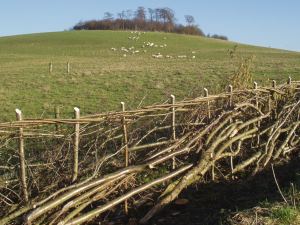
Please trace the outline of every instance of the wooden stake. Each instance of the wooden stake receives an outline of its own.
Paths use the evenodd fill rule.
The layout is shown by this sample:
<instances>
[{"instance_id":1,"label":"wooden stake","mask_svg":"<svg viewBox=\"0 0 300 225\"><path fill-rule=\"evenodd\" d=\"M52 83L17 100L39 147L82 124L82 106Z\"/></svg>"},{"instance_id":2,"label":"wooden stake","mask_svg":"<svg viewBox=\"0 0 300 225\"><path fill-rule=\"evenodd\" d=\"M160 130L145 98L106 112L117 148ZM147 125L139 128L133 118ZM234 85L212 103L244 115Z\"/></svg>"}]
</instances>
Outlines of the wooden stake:
<instances>
[{"instance_id":1,"label":"wooden stake","mask_svg":"<svg viewBox=\"0 0 300 225\"><path fill-rule=\"evenodd\" d=\"M259 107L259 102L257 92L255 92L255 105L258 109ZM258 133L256 140L256 146L259 146L260 142L260 137ZM257 82L254 82L253 88L256 90L257 90L258 86ZM258 121L257 124L258 127L260 127L260 121Z\"/></svg>"},{"instance_id":2,"label":"wooden stake","mask_svg":"<svg viewBox=\"0 0 300 225\"><path fill-rule=\"evenodd\" d=\"M215 163L213 163L212 166L211 170L212 176L212 181L216 180L215 179ZM213 161L214 159L214 153L210 153L212 154L210 156Z\"/></svg>"},{"instance_id":3,"label":"wooden stake","mask_svg":"<svg viewBox=\"0 0 300 225\"><path fill-rule=\"evenodd\" d=\"M75 182L77 180L78 174L78 160L79 144L80 126L80 124L78 123L75 124L75 129L74 134L75 132L74 139L73 157L73 173L72 182ZM74 109L74 115L75 119L80 119L80 109L76 107Z\"/></svg>"},{"instance_id":4,"label":"wooden stake","mask_svg":"<svg viewBox=\"0 0 300 225\"><path fill-rule=\"evenodd\" d=\"M125 114L122 118L123 133L123 137L125 148L125 167L128 167L129 165L129 156L128 143L128 139L127 126ZM126 198L124 206L124 210L126 215L128 214L128 202ZM123 102L121 102L121 107L123 114L125 111L125 103ZM125 184L125 188L127 189L127 181Z\"/></svg>"},{"instance_id":5,"label":"wooden stake","mask_svg":"<svg viewBox=\"0 0 300 225\"><path fill-rule=\"evenodd\" d=\"M258 88L258 86L257 82L254 81L253 84L253 88L256 89Z\"/></svg>"},{"instance_id":6,"label":"wooden stake","mask_svg":"<svg viewBox=\"0 0 300 225\"><path fill-rule=\"evenodd\" d=\"M59 119L60 117L60 110L59 106L56 106L55 109L55 119ZM59 124L57 123L55 125L57 133L59 130Z\"/></svg>"},{"instance_id":7,"label":"wooden stake","mask_svg":"<svg viewBox=\"0 0 300 225\"><path fill-rule=\"evenodd\" d=\"M210 102L208 99L207 104L207 111L208 119L212 118L211 117L210 106ZM206 88L204 88L204 97L208 97L208 89Z\"/></svg>"},{"instance_id":8,"label":"wooden stake","mask_svg":"<svg viewBox=\"0 0 300 225\"><path fill-rule=\"evenodd\" d=\"M176 140L176 123L175 119L176 119L175 109L174 104L175 106L175 97L174 95L170 95L171 99L171 102L173 106L172 109L172 119L171 124L172 122L171 126L172 132L172 140ZM176 167L176 159L174 156L172 159L172 168L175 169Z\"/></svg>"},{"instance_id":9,"label":"wooden stake","mask_svg":"<svg viewBox=\"0 0 300 225\"><path fill-rule=\"evenodd\" d=\"M272 80L272 87L275 88L276 88L276 81L274 80Z\"/></svg>"},{"instance_id":10,"label":"wooden stake","mask_svg":"<svg viewBox=\"0 0 300 225\"><path fill-rule=\"evenodd\" d=\"M49 64L49 73L51 74L53 70L53 63L51 61Z\"/></svg>"},{"instance_id":11,"label":"wooden stake","mask_svg":"<svg viewBox=\"0 0 300 225\"><path fill-rule=\"evenodd\" d=\"M70 62L68 60L67 65L67 74L70 74Z\"/></svg>"},{"instance_id":12,"label":"wooden stake","mask_svg":"<svg viewBox=\"0 0 300 225\"><path fill-rule=\"evenodd\" d=\"M28 194L26 179L26 169L25 160L24 145L24 141L23 128L20 127L19 130L19 154L20 172L20 180L22 188L22 191L25 203L27 203L29 199ZM16 114L16 117L17 121L22 121L22 114L21 110L17 109L15 110Z\"/></svg>"},{"instance_id":13,"label":"wooden stake","mask_svg":"<svg viewBox=\"0 0 300 225\"><path fill-rule=\"evenodd\" d=\"M287 84L290 85L291 85L292 81L292 79L290 75L288 78Z\"/></svg>"},{"instance_id":14,"label":"wooden stake","mask_svg":"<svg viewBox=\"0 0 300 225\"><path fill-rule=\"evenodd\" d=\"M255 92L255 104L257 108L258 106L259 103L258 102L257 92ZM254 84L253 87L256 91L258 87L257 82L252 83Z\"/></svg>"},{"instance_id":15,"label":"wooden stake","mask_svg":"<svg viewBox=\"0 0 300 225\"><path fill-rule=\"evenodd\" d=\"M229 107L232 107L233 103L233 87L234 86L230 85L228 87L230 93L229 102Z\"/></svg>"}]
</instances>

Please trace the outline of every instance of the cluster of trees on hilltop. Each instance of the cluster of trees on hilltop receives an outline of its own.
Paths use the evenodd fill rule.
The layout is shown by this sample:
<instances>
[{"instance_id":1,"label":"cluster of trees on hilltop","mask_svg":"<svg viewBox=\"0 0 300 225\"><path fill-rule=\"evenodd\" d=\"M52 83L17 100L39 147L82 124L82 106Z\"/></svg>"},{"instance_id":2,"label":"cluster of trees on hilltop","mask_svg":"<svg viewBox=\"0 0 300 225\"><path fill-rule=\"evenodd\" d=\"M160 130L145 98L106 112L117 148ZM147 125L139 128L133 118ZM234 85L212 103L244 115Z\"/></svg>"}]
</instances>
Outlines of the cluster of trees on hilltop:
<instances>
[{"instance_id":1,"label":"cluster of trees on hilltop","mask_svg":"<svg viewBox=\"0 0 300 225\"><path fill-rule=\"evenodd\" d=\"M73 27L74 30L135 30L152 31L175 32L173 33L187 34L205 36L204 32L195 24L195 18L191 15L185 15L186 25L176 23L175 12L171 9L166 7L164 8L155 8L157 9L148 8L147 10L143 7L138 7L135 11L129 10L123 11L117 14L116 18L112 13L108 12L105 13L103 19L99 20L92 20L80 22ZM227 37L219 35L213 35L208 37L218 38L222 37L223 40L227 40Z\"/></svg>"}]
</instances>

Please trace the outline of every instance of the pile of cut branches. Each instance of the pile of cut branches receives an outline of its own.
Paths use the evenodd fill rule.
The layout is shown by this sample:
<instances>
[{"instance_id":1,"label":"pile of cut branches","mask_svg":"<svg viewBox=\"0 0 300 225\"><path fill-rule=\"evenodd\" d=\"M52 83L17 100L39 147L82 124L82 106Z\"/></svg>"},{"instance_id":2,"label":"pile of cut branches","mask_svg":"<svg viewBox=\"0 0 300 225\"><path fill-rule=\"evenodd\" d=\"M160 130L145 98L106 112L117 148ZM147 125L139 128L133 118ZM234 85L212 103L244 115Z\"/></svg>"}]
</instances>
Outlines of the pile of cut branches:
<instances>
[{"instance_id":1,"label":"pile of cut branches","mask_svg":"<svg viewBox=\"0 0 300 225\"><path fill-rule=\"evenodd\" d=\"M26 120L8 124L0 124L2 131L6 136L1 139L1 147L6 150L5 156L7 165L1 169L1 176L5 182L0 185L3 211L0 224L14 223L41 224L83 224L96 219L100 221L109 214L137 209L150 200L154 205L139 222L146 223L165 206L174 200L187 187L196 183L228 179L237 179L255 174L274 163L285 162L299 150L299 117L300 103L298 83L294 82L285 85L230 92L214 96L208 96L194 99L151 106L135 110L93 115L75 120ZM18 174L13 172L18 166L16 152L14 130L21 127L28 136L25 142L30 146L36 146L36 150L28 150L26 157L27 161L29 190L29 200L27 204L21 196L22 187L18 182ZM71 180L73 136L68 125L80 124L79 165L77 180ZM44 128L60 124L60 129L51 130ZM41 140L45 140L46 134L48 139L41 144L37 145ZM29 151L39 151L38 157L34 153ZM44 136L35 137L43 132Z\"/></svg>"}]
</instances>

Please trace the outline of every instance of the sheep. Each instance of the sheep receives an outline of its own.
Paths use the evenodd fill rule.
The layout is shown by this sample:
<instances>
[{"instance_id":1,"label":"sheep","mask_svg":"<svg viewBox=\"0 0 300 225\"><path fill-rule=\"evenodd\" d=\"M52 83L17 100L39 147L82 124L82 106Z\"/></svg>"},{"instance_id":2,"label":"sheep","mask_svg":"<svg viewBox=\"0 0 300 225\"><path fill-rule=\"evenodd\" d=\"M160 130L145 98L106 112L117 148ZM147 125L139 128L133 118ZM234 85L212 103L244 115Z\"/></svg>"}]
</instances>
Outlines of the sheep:
<instances>
[{"instance_id":1,"label":"sheep","mask_svg":"<svg viewBox=\"0 0 300 225\"><path fill-rule=\"evenodd\" d=\"M155 58L164 58L162 57L164 56L159 53L155 54L153 54L152 57Z\"/></svg>"},{"instance_id":2,"label":"sheep","mask_svg":"<svg viewBox=\"0 0 300 225\"><path fill-rule=\"evenodd\" d=\"M193 54L192 59L195 59L197 57L194 55Z\"/></svg>"},{"instance_id":3,"label":"sheep","mask_svg":"<svg viewBox=\"0 0 300 225\"><path fill-rule=\"evenodd\" d=\"M117 49L113 47L111 49L112 51L116 51Z\"/></svg>"},{"instance_id":4,"label":"sheep","mask_svg":"<svg viewBox=\"0 0 300 225\"><path fill-rule=\"evenodd\" d=\"M178 58L186 58L188 56L184 55L179 55Z\"/></svg>"},{"instance_id":5,"label":"sheep","mask_svg":"<svg viewBox=\"0 0 300 225\"><path fill-rule=\"evenodd\" d=\"M128 52L128 51L125 47L121 47L121 51L123 51Z\"/></svg>"}]
</instances>

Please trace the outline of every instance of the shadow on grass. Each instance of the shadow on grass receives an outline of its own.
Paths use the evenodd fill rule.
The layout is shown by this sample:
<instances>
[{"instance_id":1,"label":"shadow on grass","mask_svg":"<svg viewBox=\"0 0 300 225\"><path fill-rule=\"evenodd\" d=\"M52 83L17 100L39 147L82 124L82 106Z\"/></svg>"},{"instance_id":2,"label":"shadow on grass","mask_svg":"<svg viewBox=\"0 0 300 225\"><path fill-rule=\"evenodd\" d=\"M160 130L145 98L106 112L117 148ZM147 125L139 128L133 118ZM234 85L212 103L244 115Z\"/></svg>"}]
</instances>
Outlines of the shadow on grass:
<instances>
[{"instance_id":1,"label":"shadow on grass","mask_svg":"<svg viewBox=\"0 0 300 225\"><path fill-rule=\"evenodd\" d=\"M180 195L180 198L184 198L189 200L188 204L181 206L174 204L174 203L169 206L153 219L150 224L155 224L159 225L166 224L186 225L190 224L207 225L225 225L229 224L227 221L228 216L233 212L250 209L265 202L272 203L272 202L283 201L276 187L271 169L267 169L267 170L255 176L243 181L237 181L214 183L198 185L198 187L189 188ZM287 190L290 186L290 182L292 182L299 187L299 175L297 178L297 173L300 169L300 162L298 157L295 157L295 159L287 164L274 167L278 182L283 190Z\"/></svg>"}]
</instances>

